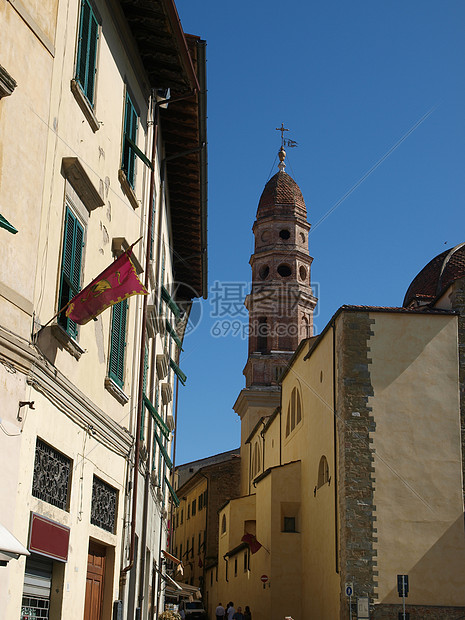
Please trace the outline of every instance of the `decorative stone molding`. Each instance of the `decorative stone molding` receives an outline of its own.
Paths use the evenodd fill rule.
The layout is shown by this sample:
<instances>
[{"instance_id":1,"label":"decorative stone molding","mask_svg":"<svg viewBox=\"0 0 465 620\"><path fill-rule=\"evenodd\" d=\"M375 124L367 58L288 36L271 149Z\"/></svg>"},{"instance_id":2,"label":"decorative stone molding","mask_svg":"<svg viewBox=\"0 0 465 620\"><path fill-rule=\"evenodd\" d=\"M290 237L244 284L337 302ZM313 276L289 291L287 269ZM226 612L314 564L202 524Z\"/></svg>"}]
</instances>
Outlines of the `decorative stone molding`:
<instances>
[{"instance_id":1,"label":"decorative stone molding","mask_svg":"<svg viewBox=\"0 0 465 620\"><path fill-rule=\"evenodd\" d=\"M165 378L168 372L169 364L169 356L167 352L156 355L156 365L158 378L161 379Z\"/></svg>"},{"instance_id":2,"label":"decorative stone molding","mask_svg":"<svg viewBox=\"0 0 465 620\"><path fill-rule=\"evenodd\" d=\"M118 172L118 179L121 185L123 191L126 195L132 207L136 210L139 206L139 202L135 193L128 180L124 171L121 168Z\"/></svg>"},{"instance_id":3,"label":"decorative stone molding","mask_svg":"<svg viewBox=\"0 0 465 620\"><path fill-rule=\"evenodd\" d=\"M172 399L172 389L171 384L167 382L163 382L162 384L161 382L161 398L164 405L167 405Z\"/></svg>"},{"instance_id":4,"label":"decorative stone molding","mask_svg":"<svg viewBox=\"0 0 465 620\"><path fill-rule=\"evenodd\" d=\"M107 376L104 383L105 387L116 399L120 404L125 405L129 400L129 396L125 394L123 390L109 377Z\"/></svg>"},{"instance_id":5,"label":"decorative stone molding","mask_svg":"<svg viewBox=\"0 0 465 620\"><path fill-rule=\"evenodd\" d=\"M87 98L83 92L78 82L74 78L71 81L71 90L80 108L94 133L100 128L100 123L96 117L92 108Z\"/></svg>"},{"instance_id":6,"label":"decorative stone molding","mask_svg":"<svg viewBox=\"0 0 465 620\"><path fill-rule=\"evenodd\" d=\"M125 237L116 237L112 239L112 251L115 256L119 258L130 246L130 244ZM131 255L131 260L135 268L138 275L140 275L144 270L141 264L133 252Z\"/></svg>"},{"instance_id":7,"label":"decorative stone molding","mask_svg":"<svg viewBox=\"0 0 465 620\"><path fill-rule=\"evenodd\" d=\"M129 431L118 423L94 403L61 372L54 365L47 361L37 348L18 338L0 327L0 355L13 369L26 375L28 384L47 398L49 402L73 422L86 430L92 425L94 439L121 456L126 457L133 444L133 438Z\"/></svg>"},{"instance_id":8,"label":"decorative stone molding","mask_svg":"<svg viewBox=\"0 0 465 620\"><path fill-rule=\"evenodd\" d=\"M82 354L86 352L77 342L57 323L51 325L51 333L63 346L75 359L79 360Z\"/></svg>"},{"instance_id":9,"label":"decorative stone molding","mask_svg":"<svg viewBox=\"0 0 465 620\"><path fill-rule=\"evenodd\" d=\"M174 431L175 429L175 423L174 416L168 413L166 421L168 427L170 431Z\"/></svg>"},{"instance_id":10,"label":"decorative stone molding","mask_svg":"<svg viewBox=\"0 0 465 620\"><path fill-rule=\"evenodd\" d=\"M99 207L104 206L104 201L90 179L81 163L77 157L64 157L62 160L62 170L64 175L76 192L82 202L90 212Z\"/></svg>"},{"instance_id":11,"label":"decorative stone molding","mask_svg":"<svg viewBox=\"0 0 465 620\"><path fill-rule=\"evenodd\" d=\"M2 65L0 65L0 98L11 95L17 85L16 81L12 77Z\"/></svg>"}]
</instances>

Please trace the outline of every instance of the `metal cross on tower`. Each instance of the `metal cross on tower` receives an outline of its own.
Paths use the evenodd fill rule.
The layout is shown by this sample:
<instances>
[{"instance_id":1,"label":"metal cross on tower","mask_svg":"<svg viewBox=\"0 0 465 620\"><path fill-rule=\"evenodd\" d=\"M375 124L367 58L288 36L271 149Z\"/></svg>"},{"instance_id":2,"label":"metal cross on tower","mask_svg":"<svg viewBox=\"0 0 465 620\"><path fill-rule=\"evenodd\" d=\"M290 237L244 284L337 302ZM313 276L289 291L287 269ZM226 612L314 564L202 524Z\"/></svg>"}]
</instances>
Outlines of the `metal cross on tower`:
<instances>
[{"instance_id":1,"label":"metal cross on tower","mask_svg":"<svg viewBox=\"0 0 465 620\"><path fill-rule=\"evenodd\" d=\"M276 128L276 130L281 132L281 139L282 143L281 146L284 147L284 133L285 131L289 131L289 129L285 128L283 122L280 128Z\"/></svg>"}]
</instances>

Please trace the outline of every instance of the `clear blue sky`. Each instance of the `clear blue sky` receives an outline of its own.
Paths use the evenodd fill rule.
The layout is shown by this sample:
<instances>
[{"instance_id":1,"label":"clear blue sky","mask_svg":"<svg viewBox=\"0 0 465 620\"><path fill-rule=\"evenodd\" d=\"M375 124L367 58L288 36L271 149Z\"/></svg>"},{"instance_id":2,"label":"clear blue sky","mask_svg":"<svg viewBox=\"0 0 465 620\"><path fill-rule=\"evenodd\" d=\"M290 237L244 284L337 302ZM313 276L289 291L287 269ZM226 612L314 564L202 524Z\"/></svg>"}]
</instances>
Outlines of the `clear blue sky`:
<instances>
[{"instance_id":1,"label":"clear blue sky","mask_svg":"<svg viewBox=\"0 0 465 620\"><path fill-rule=\"evenodd\" d=\"M302 188L312 229L308 242L313 259L312 278L319 299L315 321L318 334L342 304L401 305L409 282L432 257L465 240L464 214L465 114L465 2L461 0L388 0L268 1L177 0L177 7L185 32L200 35L207 43L209 174L209 288L219 281L219 291L194 309L194 315L203 314L196 329L186 337L180 365L189 378L179 397L177 463L183 463L234 448L240 444L240 419L231 408L244 384L242 372L247 356L247 342L240 335L247 322L238 297L250 284L249 258L253 250L252 227L263 186L277 168L276 155L280 145L279 125L283 122L290 130L286 136L298 142L298 148L287 150L287 171ZM226 292L233 298L231 307L213 302ZM218 320L227 321L219 326L228 335L216 338L211 334ZM233 313L223 317L213 317L216 311Z\"/></svg>"}]
</instances>

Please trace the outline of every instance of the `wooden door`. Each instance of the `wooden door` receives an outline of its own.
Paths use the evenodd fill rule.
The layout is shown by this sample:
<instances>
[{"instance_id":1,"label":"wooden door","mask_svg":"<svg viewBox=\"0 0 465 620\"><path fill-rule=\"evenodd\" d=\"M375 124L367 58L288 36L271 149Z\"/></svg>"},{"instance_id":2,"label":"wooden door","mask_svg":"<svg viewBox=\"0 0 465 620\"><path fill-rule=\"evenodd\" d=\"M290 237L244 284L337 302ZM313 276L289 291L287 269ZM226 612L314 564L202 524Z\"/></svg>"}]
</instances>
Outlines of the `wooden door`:
<instances>
[{"instance_id":1,"label":"wooden door","mask_svg":"<svg viewBox=\"0 0 465 620\"><path fill-rule=\"evenodd\" d=\"M102 616L105 563L106 548L91 541L89 545L85 601L84 620L101 620Z\"/></svg>"}]
</instances>

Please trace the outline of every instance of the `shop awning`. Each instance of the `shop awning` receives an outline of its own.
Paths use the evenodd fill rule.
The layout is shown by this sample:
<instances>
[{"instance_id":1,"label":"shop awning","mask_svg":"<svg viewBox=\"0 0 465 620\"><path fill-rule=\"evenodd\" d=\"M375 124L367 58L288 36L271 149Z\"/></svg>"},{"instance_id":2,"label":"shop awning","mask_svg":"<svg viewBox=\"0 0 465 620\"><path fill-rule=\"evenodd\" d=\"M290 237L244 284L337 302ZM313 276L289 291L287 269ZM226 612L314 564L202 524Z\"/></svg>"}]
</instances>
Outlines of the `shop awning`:
<instances>
[{"instance_id":1,"label":"shop awning","mask_svg":"<svg viewBox=\"0 0 465 620\"><path fill-rule=\"evenodd\" d=\"M176 564L181 564L181 560L168 552L164 550L162 550L162 553L165 558L166 559Z\"/></svg>"},{"instance_id":2,"label":"shop awning","mask_svg":"<svg viewBox=\"0 0 465 620\"><path fill-rule=\"evenodd\" d=\"M171 596L184 599L191 601L201 599L201 595L200 588L184 583L175 582L177 587L176 588L172 585L167 583L165 591L166 596ZM180 589L177 588L180 587Z\"/></svg>"},{"instance_id":3,"label":"shop awning","mask_svg":"<svg viewBox=\"0 0 465 620\"><path fill-rule=\"evenodd\" d=\"M0 565L4 565L12 559L17 559L22 555L30 556L29 552L11 532L4 526L0 522Z\"/></svg>"}]
</instances>

